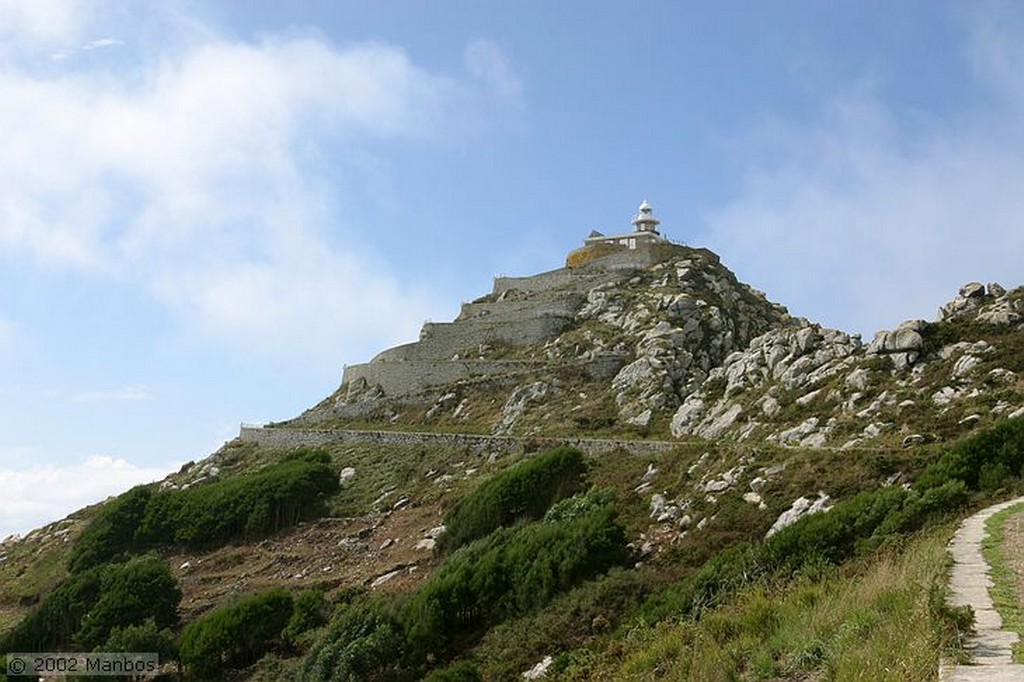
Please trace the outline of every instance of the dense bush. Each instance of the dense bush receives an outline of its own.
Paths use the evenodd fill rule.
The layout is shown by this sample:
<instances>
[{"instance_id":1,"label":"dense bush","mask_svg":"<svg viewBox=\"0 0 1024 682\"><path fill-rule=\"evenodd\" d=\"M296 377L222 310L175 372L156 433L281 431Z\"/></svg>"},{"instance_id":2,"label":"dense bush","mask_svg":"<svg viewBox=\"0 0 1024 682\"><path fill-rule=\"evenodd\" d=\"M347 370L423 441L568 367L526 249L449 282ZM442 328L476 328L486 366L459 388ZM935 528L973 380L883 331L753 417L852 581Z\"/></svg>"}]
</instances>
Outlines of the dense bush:
<instances>
[{"instance_id":1,"label":"dense bush","mask_svg":"<svg viewBox=\"0 0 1024 682\"><path fill-rule=\"evenodd\" d=\"M0 651L48 651L65 649L73 645L79 649L90 650L105 643L117 629L142 624L151 618L159 628L173 627L177 622L176 610L181 593L166 563L156 555L145 555L121 564L105 565L85 570L71 576L56 588L0 641Z\"/></svg>"},{"instance_id":2,"label":"dense bush","mask_svg":"<svg viewBox=\"0 0 1024 682\"><path fill-rule=\"evenodd\" d=\"M153 486L136 486L103 506L76 542L70 557L68 567L71 572L77 572L99 564L120 558L135 548L135 533L142 520L153 492Z\"/></svg>"},{"instance_id":3,"label":"dense bush","mask_svg":"<svg viewBox=\"0 0 1024 682\"><path fill-rule=\"evenodd\" d=\"M640 616L648 622L656 622L673 615L696 616L719 603L723 597L761 577L772 575L789 575L817 566L838 564L852 556L872 550L888 540L920 530L927 523L950 517L968 502L968 492L963 481L955 480L923 491L905 490L900 487L889 487L862 492L838 503L829 511L803 517L759 544L743 542L718 553L687 579L652 596L640 610Z\"/></svg>"},{"instance_id":4,"label":"dense bush","mask_svg":"<svg viewBox=\"0 0 1024 682\"><path fill-rule=\"evenodd\" d=\"M68 646L79 629L84 618L100 596L101 574L98 567L73 575L61 583L15 626L0 639L0 651L40 652L62 650Z\"/></svg>"},{"instance_id":5,"label":"dense bush","mask_svg":"<svg viewBox=\"0 0 1024 682\"><path fill-rule=\"evenodd\" d=\"M354 682L395 679L399 678L405 652L405 629L388 606L376 599L360 599L341 607L324 634L309 652L300 670L299 680L314 682Z\"/></svg>"},{"instance_id":6,"label":"dense bush","mask_svg":"<svg viewBox=\"0 0 1024 682\"><path fill-rule=\"evenodd\" d=\"M543 516L543 522L565 522L589 514L602 508L611 506L615 504L617 496L614 488L593 488L585 493L580 493L561 500L552 505Z\"/></svg>"},{"instance_id":7,"label":"dense bush","mask_svg":"<svg viewBox=\"0 0 1024 682\"><path fill-rule=\"evenodd\" d=\"M326 600L322 591L318 590L308 590L298 594L295 598L292 616L282 633L283 638L290 644L294 645L301 644L300 640L306 633L327 623L330 614L331 606Z\"/></svg>"},{"instance_id":8,"label":"dense bush","mask_svg":"<svg viewBox=\"0 0 1024 682\"><path fill-rule=\"evenodd\" d=\"M480 673L474 665L467 661L460 661L446 668L435 670L424 678L424 682L482 682L482 677Z\"/></svg>"},{"instance_id":9,"label":"dense bush","mask_svg":"<svg viewBox=\"0 0 1024 682\"><path fill-rule=\"evenodd\" d=\"M923 528L927 523L947 518L967 505L969 501L969 492L966 485L963 481L955 479L936 487L920 490L909 491L899 510L890 514L874 533L877 540L882 541L887 537L897 534L904 534Z\"/></svg>"},{"instance_id":10,"label":"dense bush","mask_svg":"<svg viewBox=\"0 0 1024 682\"><path fill-rule=\"evenodd\" d=\"M786 568L795 570L804 564L816 559L823 559L831 563L838 563L854 554L859 544L871 537L889 515L898 512L909 494L901 488L894 486L875 490L865 491L838 503L828 512L806 516L767 539L759 551L759 562L770 568Z\"/></svg>"},{"instance_id":11,"label":"dense bush","mask_svg":"<svg viewBox=\"0 0 1024 682\"><path fill-rule=\"evenodd\" d=\"M338 478L330 463L329 455L319 451L303 451L262 469L223 480L179 490L167 490L154 494L150 500L136 535L137 540L144 546L180 544L196 547L207 547L222 544L237 538L250 538L272 533L323 513L326 498L338 491Z\"/></svg>"},{"instance_id":12,"label":"dense bush","mask_svg":"<svg viewBox=\"0 0 1024 682\"><path fill-rule=\"evenodd\" d=\"M154 553L128 560L125 564L108 565L102 572L99 598L86 615L75 639L78 646L86 650L97 648L105 642L115 628L141 624L151 617L159 630L177 625L177 607L181 597L181 591L166 562Z\"/></svg>"},{"instance_id":13,"label":"dense bush","mask_svg":"<svg viewBox=\"0 0 1024 682\"><path fill-rule=\"evenodd\" d=\"M224 667L242 667L254 663L273 646L292 616L293 600L287 591L277 588L218 607L186 627L182 635L180 647L180 659L190 677L196 679L216 679L222 677Z\"/></svg>"},{"instance_id":14,"label":"dense bush","mask_svg":"<svg viewBox=\"0 0 1024 682\"><path fill-rule=\"evenodd\" d=\"M520 679L520 674L547 656L573 650L585 645L596 637L613 632L641 603L650 590L649 577L645 572L622 568L613 568L605 575L584 582L557 597L542 609L504 622L489 631L471 653L473 661L483 678L503 680Z\"/></svg>"},{"instance_id":15,"label":"dense bush","mask_svg":"<svg viewBox=\"0 0 1024 682\"><path fill-rule=\"evenodd\" d=\"M102 645L101 650L108 652L156 652L162 662L177 657L174 633L168 628L160 629L153 618L149 618L142 624L113 628L106 642Z\"/></svg>"},{"instance_id":16,"label":"dense bush","mask_svg":"<svg viewBox=\"0 0 1024 682\"><path fill-rule=\"evenodd\" d=\"M959 442L946 451L935 464L928 467L919 478L916 487L924 489L940 486L951 480L960 480L971 490L992 491L1009 483L1011 479L1019 479L1024 471L1024 417L1004 421Z\"/></svg>"},{"instance_id":17,"label":"dense bush","mask_svg":"<svg viewBox=\"0 0 1024 682\"><path fill-rule=\"evenodd\" d=\"M519 521L540 519L552 504L583 489L587 468L582 454L576 449L560 447L535 456L493 477L479 486L451 509L444 517L446 532L437 540L438 551L448 552L484 536L498 528L512 525Z\"/></svg>"},{"instance_id":18,"label":"dense bush","mask_svg":"<svg viewBox=\"0 0 1024 682\"><path fill-rule=\"evenodd\" d=\"M544 605L556 594L627 560L629 556L623 529L616 521L612 507L603 508L565 522L532 524L514 528L501 528L487 538L460 549L410 598L401 618L409 625L408 639L413 656L442 655L455 649L460 641L478 636L486 628L506 618L522 614Z\"/></svg>"},{"instance_id":19,"label":"dense bush","mask_svg":"<svg viewBox=\"0 0 1024 682\"><path fill-rule=\"evenodd\" d=\"M317 450L302 450L260 470L182 490L155 490L153 486L137 486L108 503L103 507L75 543L68 565L71 572L78 572L106 562L121 560L142 549L181 544L197 547L208 547L239 538L266 535L323 513L326 498L338 491L338 481L327 454Z\"/></svg>"},{"instance_id":20,"label":"dense bush","mask_svg":"<svg viewBox=\"0 0 1024 682\"><path fill-rule=\"evenodd\" d=\"M428 667L441 663L478 640L489 627L509 617L523 615L546 605L558 594L629 559L625 536L612 507L606 504L564 520L505 527L452 553L424 585L398 604L388 605L378 599L358 599L342 607L303 662L300 679L314 681L420 679ZM467 662L436 672L431 679L478 680L476 669Z\"/></svg>"}]
</instances>

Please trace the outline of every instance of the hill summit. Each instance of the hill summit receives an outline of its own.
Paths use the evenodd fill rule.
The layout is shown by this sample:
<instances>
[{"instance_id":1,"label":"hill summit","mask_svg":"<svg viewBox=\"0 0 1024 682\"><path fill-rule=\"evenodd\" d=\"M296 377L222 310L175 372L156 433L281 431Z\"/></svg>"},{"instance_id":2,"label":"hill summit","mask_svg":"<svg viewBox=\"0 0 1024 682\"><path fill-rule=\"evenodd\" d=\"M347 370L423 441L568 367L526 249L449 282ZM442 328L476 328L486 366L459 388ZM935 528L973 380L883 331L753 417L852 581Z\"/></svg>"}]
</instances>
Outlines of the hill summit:
<instances>
[{"instance_id":1,"label":"hill summit","mask_svg":"<svg viewBox=\"0 0 1024 682\"><path fill-rule=\"evenodd\" d=\"M913 320L877 333L872 341L795 316L737 277L709 250L671 242L660 235L649 203L643 202L632 232L608 236L595 232L556 270L526 277L497 277L490 293L464 304L455 321L424 324L418 341L382 351L368 363L346 367L340 388L327 399L281 427L394 428L495 434L565 436L596 432L608 436L725 439L816 447L878 446L950 439L990 421L1024 412L1022 321L1024 317L1024 290L969 282L931 321Z\"/></svg>"}]
</instances>

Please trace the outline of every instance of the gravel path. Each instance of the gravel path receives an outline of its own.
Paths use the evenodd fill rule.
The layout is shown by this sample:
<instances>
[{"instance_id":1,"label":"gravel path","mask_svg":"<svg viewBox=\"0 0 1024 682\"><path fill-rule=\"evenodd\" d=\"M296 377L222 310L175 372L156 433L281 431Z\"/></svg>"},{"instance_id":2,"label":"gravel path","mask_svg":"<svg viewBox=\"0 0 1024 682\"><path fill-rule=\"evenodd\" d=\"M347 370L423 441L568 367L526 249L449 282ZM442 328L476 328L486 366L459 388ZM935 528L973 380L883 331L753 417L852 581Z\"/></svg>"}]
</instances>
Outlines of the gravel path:
<instances>
[{"instance_id":1,"label":"gravel path","mask_svg":"<svg viewBox=\"0 0 1024 682\"><path fill-rule=\"evenodd\" d=\"M994 514L1010 506L1024 501L1023 496L982 510L964 521L950 542L950 549L954 562L950 582L951 592L950 603L955 606L968 605L974 608L976 633L966 644L973 660L973 665L944 667L939 677L946 682L1024 682L1024 665L1012 663L1012 647L1019 639L1016 633L1003 630L1001 617L994 608L987 589L993 584L988 576L989 568L982 555L981 544L985 534L985 522Z\"/></svg>"}]
</instances>

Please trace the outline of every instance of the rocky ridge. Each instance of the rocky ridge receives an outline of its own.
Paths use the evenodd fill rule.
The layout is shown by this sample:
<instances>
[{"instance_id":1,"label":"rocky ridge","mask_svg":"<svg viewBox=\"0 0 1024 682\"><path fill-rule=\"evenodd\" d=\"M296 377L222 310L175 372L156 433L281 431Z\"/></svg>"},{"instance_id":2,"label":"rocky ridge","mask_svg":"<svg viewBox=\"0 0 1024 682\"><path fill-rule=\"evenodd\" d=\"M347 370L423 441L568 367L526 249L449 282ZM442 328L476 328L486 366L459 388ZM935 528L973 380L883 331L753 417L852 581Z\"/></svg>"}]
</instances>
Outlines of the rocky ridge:
<instances>
[{"instance_id":1,"label":"rocky ridge","mask_svg":"<svg viewBox=\"0 0 1024 682\"><path fill-rule=\"evenodd\" d=\"M1008 292L996 283L987 287L974 283L963 286L957 297L941 308L936 321L910 320L891 330L880 331L866 347L858 337L801 320L794 326L772 330L753 340L745 350L733 354L711 372L706 382L683 402L670 421L673 436L727 437L739 440L760 440L783 445L852 448L890 435L906 446L954 435L983 421L1024 414L1020 355L1024 288Z\"/></svg>"},{"instance_id":2,"label":"rocky ridge","mask_svg":"<svg viewBox=\"0 0 1024 682\"><path fill-rule=\"evenodd\" d=\"M514 435L561 435L597 431L659 437L723 439L790 446L849 448L861 446L906 445L955 437L985 421L1023 413L1024 290L970 283L930 321L913 320L877 333L872 341L789 315L785 308L739 280L710 250L664 244L657 253L595 260L529 278L498 278L493 293L466 305L453 323L426 326L419 342L385 351L367 365L348 369L340 390L289 425L309 426L365 424ZM394 378L416 374L415 387Z\"/></svg>"}]
</instances>

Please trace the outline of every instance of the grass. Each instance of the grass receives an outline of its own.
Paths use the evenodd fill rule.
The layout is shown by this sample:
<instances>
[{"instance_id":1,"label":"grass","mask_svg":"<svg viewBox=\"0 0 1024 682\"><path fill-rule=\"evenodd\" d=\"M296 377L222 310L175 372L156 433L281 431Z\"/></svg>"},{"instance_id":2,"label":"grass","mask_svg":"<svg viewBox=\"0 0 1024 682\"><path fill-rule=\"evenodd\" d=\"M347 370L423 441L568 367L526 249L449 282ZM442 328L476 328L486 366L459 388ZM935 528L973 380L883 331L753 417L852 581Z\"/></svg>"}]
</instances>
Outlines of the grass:
<instances>
[{"instance_id":1,"label":"grass","mask_svg":"<svg viewBox=\"0 0 1024 682\"><path fill-rule=\"evenodd\" d=\"M1024 513L1024 503L1018 503L995 514L986 521L986 535L982 545L983 556L990 567L990 577L993 583L989 593L995 607L1003 621L1004 628L1009 629L1024 637L1024 612L1017 589L1018 578L1008 559L1006 527L1011 518ZM1024 662L1024 644L1020 642L1014 645L1013 655L1016 662Z\"/></svg>"},{"instance_id":2,"label":"grass","mask_svg":"<svg viewBox=\"0 0 1024 682\"><path fill-rule=\"evenodd\" d=\"M700 621L637 626L624 634L619 647L609 647L596 663L587 655L569 656L564 668L565 679L680 680L762 680L795 679L906 681L934 679L941 654L956 656L962 623L944 605L948 557L945 547L953 528L946 524L910 540L904 547L892 547L841 568L813 569L787 583L755 585L739 593L731 603L708 613Z\"/></svg>"}]
</instances>

